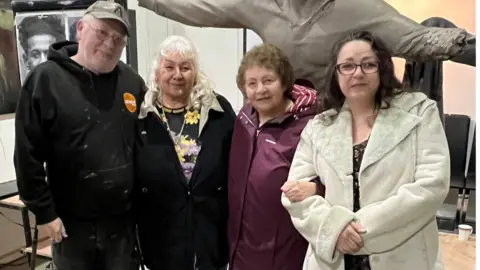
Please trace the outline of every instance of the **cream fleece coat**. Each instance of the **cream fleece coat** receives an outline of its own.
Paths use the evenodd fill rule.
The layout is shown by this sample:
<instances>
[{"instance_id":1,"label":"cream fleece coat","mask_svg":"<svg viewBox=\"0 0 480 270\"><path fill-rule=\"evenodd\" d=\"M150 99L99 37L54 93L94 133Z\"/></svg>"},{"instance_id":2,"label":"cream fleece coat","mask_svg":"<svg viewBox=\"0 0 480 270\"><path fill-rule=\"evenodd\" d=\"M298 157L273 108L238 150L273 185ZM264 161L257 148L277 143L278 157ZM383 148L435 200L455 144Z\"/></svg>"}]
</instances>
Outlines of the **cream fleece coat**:
<instances>
[{"instance_id":1,"label":"cream fleece coat","mask_svg":"<svg viewBox=\"0 0 480 270\"><path fill-rule=\"evenodd\" d=\"M319 175L326 188L325 198L314 196L298 203L292 203L282 194L282 202L290 214L294 225L310 244L304 264L303 270L344 270L343 254L335 249L338 236L350 221L355 220L364 226L367 232L363 234L364 248L356 254L370 255L371 270L439 270L443 269L439 247L439 241L435 215L438 208L444 200L449 189L450 175L450 157L445 133L440 120L437 105L422 93L406 93L392 100L390 108L380 110L375 122L363 159L359 173L361 211L353 212L352 145L352 121L348 106L344 105L338 114L332 110L317 116L308 123L302 134L291 168L288 179L293 180L307 181Z\"/></svg>"}]
</instances>

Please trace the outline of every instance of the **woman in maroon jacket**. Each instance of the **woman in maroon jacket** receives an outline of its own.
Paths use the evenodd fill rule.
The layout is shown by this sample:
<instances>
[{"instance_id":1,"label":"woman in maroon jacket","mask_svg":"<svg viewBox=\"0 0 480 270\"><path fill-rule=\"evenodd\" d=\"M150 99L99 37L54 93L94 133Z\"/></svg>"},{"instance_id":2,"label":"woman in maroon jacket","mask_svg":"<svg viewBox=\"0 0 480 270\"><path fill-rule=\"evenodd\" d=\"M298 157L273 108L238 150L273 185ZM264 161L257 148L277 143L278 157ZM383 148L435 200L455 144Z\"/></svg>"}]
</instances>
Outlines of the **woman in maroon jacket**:
<instances>
[{"instance_id":1,"label":"woman in maroon jacket","mask_svg":"<svg viewBox=\"0 0 480 270\"><path fill-rule=\"evenodd\" d=\"M281 188L287 178L292 159L302 131L308 121L316 114L316 91L294 84L293 69L286 56L273 45L263 44L252 49L244 56L237 75L237 84L247 98L247 102L238 115L235 124L229 162L229 206L230 214L228 226L231 270L301 270L308 244L295 229L288 213L281 204ZM319 180L300 184L292 188L300 198L322 192Z\"/></svg>"}]
</instances>

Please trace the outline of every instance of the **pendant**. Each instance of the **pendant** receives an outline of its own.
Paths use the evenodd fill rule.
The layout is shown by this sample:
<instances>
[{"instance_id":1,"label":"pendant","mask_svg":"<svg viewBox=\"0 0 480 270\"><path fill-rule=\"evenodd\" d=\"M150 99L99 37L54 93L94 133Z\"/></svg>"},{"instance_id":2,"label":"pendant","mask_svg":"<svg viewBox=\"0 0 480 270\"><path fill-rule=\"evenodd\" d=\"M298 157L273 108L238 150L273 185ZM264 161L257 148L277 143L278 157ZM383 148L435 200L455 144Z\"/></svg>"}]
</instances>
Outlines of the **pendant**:
<instances>
[{"instance_id":1,"label":"pendant","mask_svg":"<svg viewBox=\"0 0 480 270\"><path fill-rule=\"evenodd\" d=\"M173 141L175 145L178 145L180 143L181 139L181 134L176 135L178 134L174 133L176 132L170 131L170 134Z\"/></svg>"}]
</instances>

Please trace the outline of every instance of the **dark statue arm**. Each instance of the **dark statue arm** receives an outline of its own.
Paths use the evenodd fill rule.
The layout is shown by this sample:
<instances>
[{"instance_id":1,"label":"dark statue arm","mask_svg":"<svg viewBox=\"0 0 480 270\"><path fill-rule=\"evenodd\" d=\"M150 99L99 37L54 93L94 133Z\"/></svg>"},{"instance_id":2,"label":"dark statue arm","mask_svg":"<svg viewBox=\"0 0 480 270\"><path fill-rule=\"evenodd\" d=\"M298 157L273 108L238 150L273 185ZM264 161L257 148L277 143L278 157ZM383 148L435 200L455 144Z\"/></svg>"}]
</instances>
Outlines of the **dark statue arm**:
<instances>
[{"instance_id":1,"label":"dark statue arm","mask_svg":"<svg viewBox=\"0 0 480 270\"><path fill-rule=\"evenodd\" d=\"M458 55L451 58L449 59L454 62L471 66L475 67L476 65L476 36L469 33L467 33L467 35L466 44L462 50L462 53Z\"/></svg>"},{"instance_id":2,"label":"dark statue arm","mask_svg":"<svg viewBox=\"0 0 480 270\"><path fill-rule=\"evenodd\" d=\"M463 50L462 49L463 53L450 59L451 61L472 66L475 66L476 54L475 45L476 47L476 37L468 32L466 39L467 43ZM439 17L432 17L422 21L421 25L429 27L448 28L457 28L457 26L452 22L445 18Z\"/></svg>"},{"instance_id":3,"label":"dark statue arm","mask_svg":"<svg viewBox=\"0 0 480 270\"><path fill-rule=\"evenodd\" d=\"M475 64L475 36L470 34L466 30L459 28L448 28L424 26L401 14L395 9L384 1L376 0L366 0L359 2L351 2L356 4L357 11L363 18L357 19L359 26L370 31L375 35L381 37L391 51L393 55L413 61L442 60L451 60L456 62L474 66Z\"/></svg>"}]
</instances>

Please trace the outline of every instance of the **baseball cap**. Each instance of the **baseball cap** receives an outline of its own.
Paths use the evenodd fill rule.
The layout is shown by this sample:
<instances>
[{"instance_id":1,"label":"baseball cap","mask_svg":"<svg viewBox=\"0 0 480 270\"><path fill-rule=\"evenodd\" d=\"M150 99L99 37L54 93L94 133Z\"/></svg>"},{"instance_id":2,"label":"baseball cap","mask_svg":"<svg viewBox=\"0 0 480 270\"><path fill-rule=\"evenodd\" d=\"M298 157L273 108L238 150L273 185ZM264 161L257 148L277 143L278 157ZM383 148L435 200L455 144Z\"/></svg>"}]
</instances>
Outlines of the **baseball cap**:
<instances>
[{"instance_id":1,"label":"baseball cap","mask_svg":"<svg viewBox=\"0 0 480 270\"><path fill-rule=\"evenodd\" d=\"M126 30L127 36L130 36L130 25L127 12L121 4L111 1L99 0L89 6L85 12L85 15L89 14L93 16L94 18L99 19L109 19L116 20L122 23Z\"/></svg>"}]
</instances>

